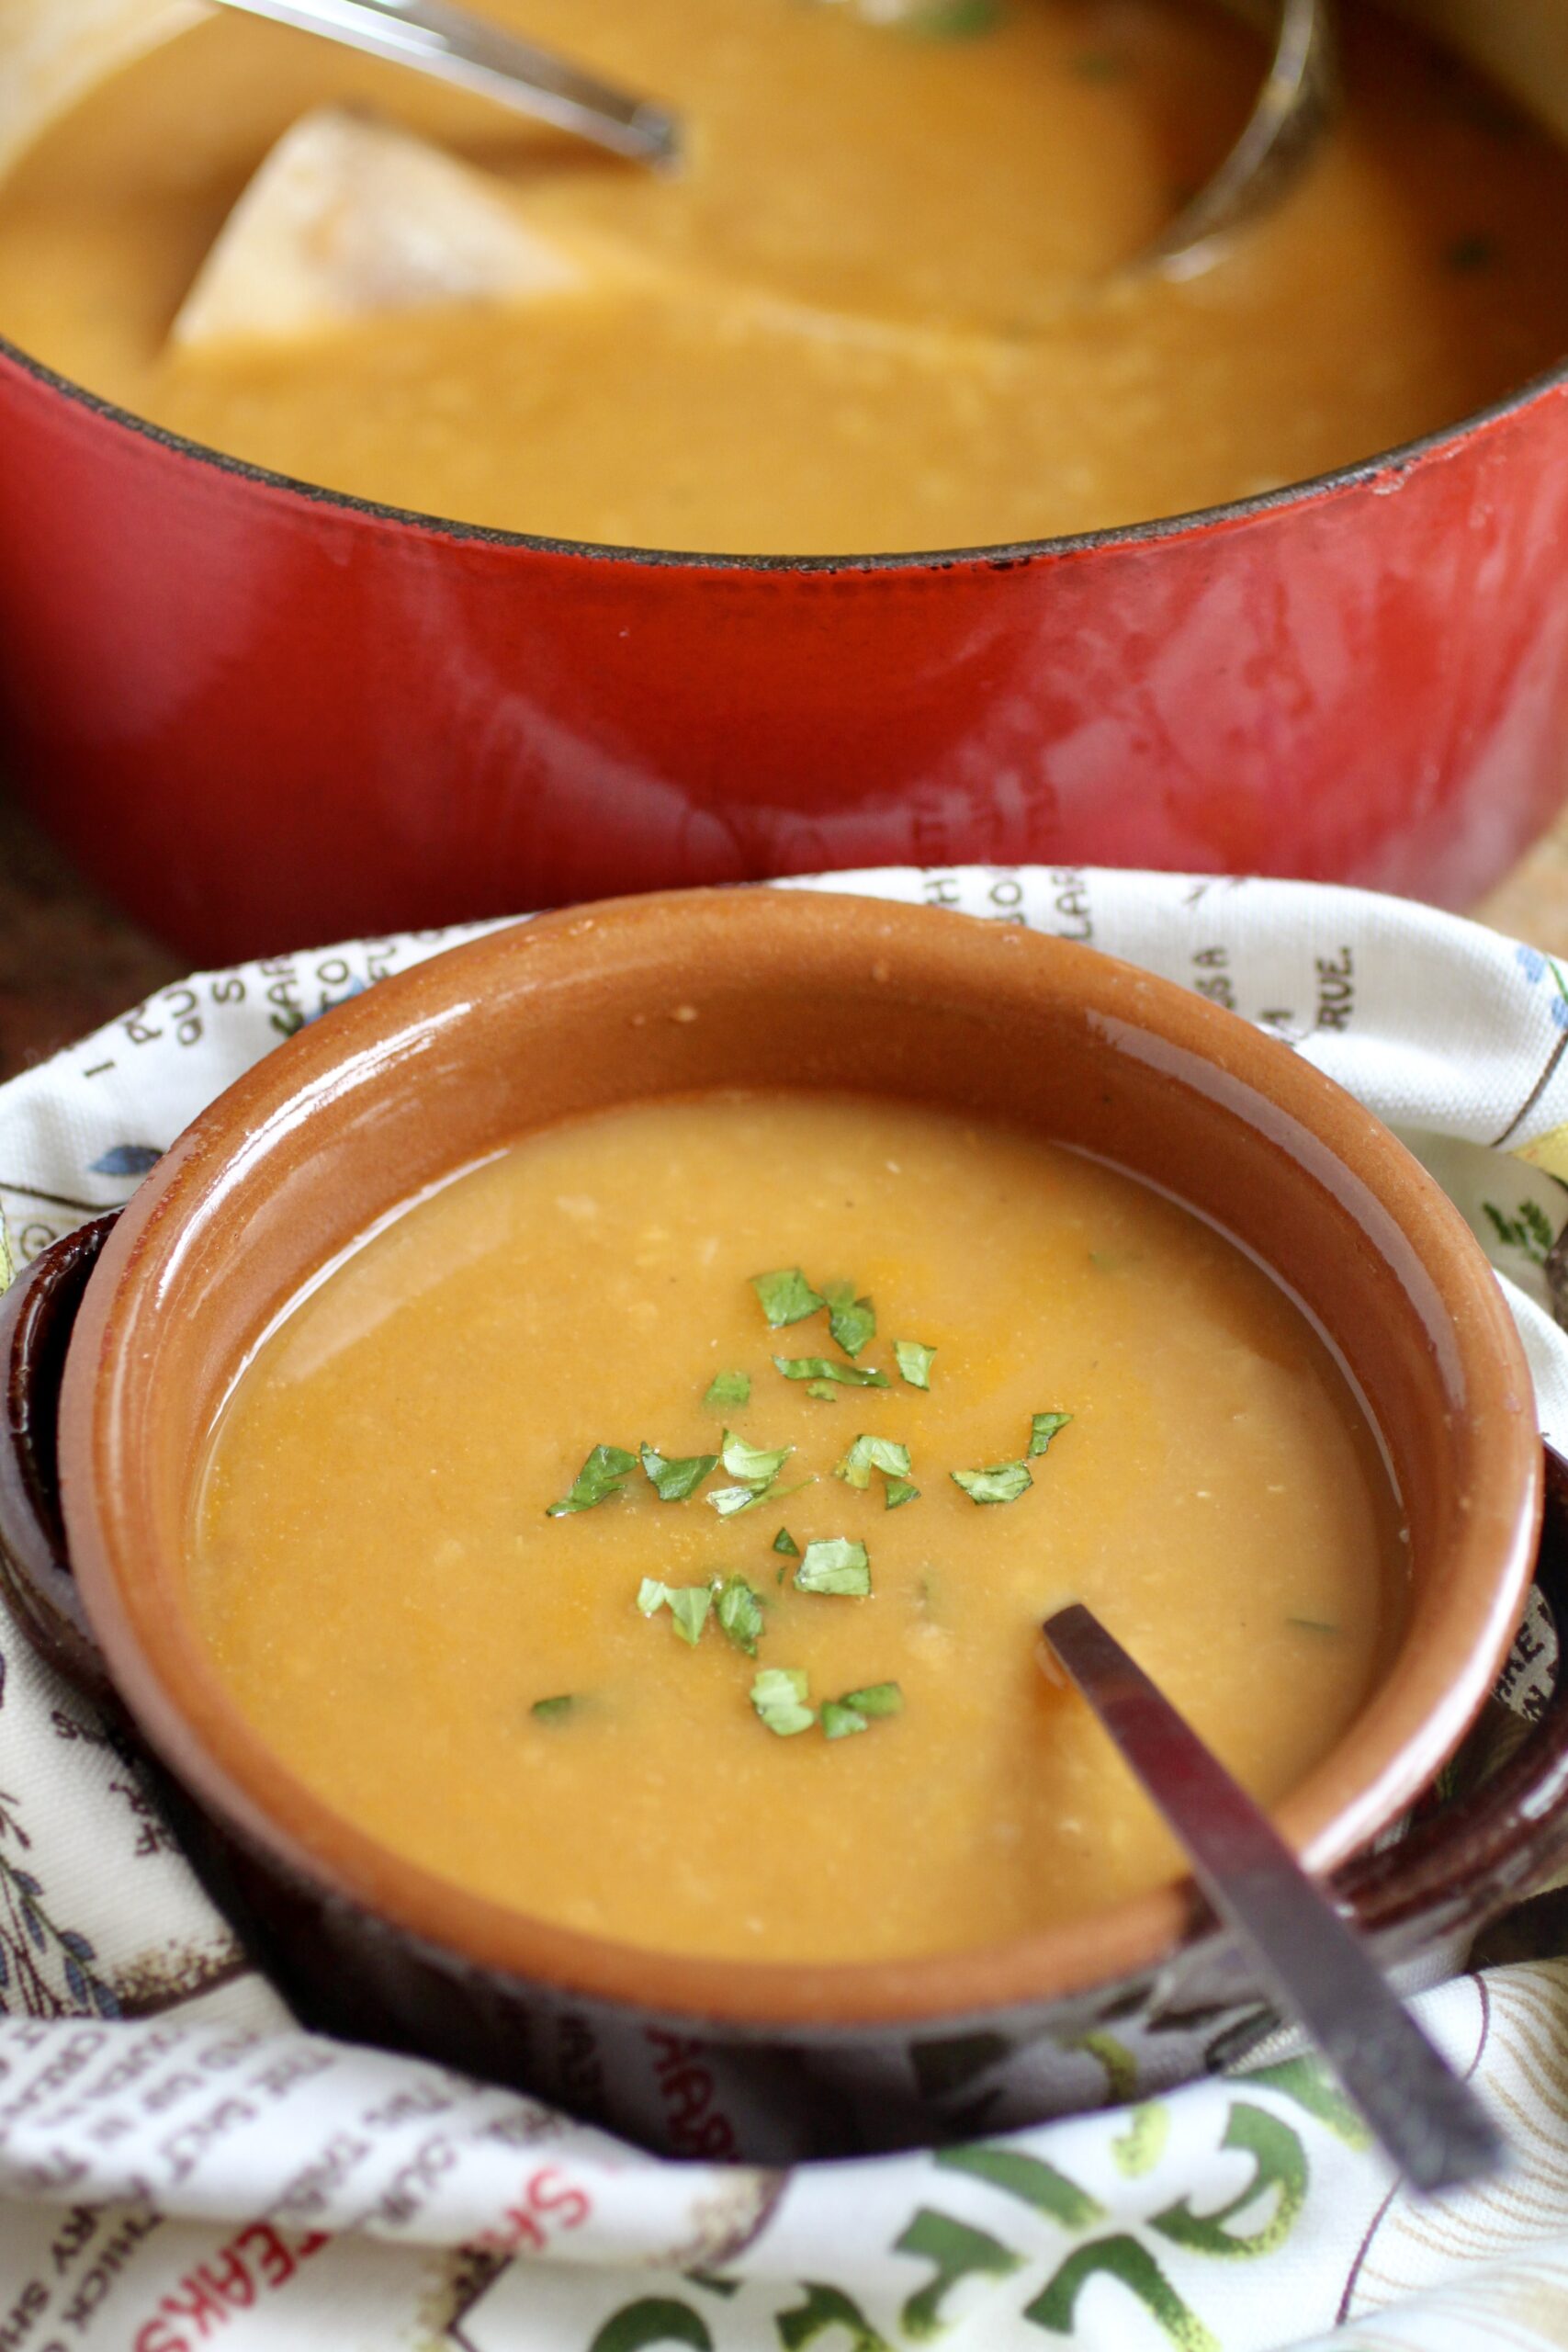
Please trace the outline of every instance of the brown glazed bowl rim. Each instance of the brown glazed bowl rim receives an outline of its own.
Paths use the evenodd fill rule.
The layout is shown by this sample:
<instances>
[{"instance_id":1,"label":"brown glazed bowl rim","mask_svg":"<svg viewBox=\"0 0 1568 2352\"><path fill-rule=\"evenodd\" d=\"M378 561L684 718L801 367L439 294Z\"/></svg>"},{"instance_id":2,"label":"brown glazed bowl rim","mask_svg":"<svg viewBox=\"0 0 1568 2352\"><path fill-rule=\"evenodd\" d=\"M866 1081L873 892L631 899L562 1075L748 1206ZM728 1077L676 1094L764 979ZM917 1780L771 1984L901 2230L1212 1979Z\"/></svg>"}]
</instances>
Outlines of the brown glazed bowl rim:
<instances>
[{"instance_id":1,"label":"brown glazed bowl rim","mask_svg":"<svg viewBox=\"0 0 1568 2352\"><path fill-rule=\"evenodd\" d=\"M1335 1159L1366 1208L1359 1238L1413 1259L1441 1317L1440 1345L1472 1404L1445 1438L1469 1504L1376 1699L1275 1818L1313 1870L1332 1871L1400 1815L1450 1757L1483 1703L1517 1629L1530 1580L1541 1509L1542 1460L1524 1349L1487 1259L1457 1209L1399 1140L1348 1094L1289 1047L1181 986L1079 944L1014 931L1012 956L997 956L998 925L945 910L839 893L733 888L658 894L539 917L447 950L343 1006L256 1063L185 1132L124 1210L87 1287L67 1359L60 1421L60 1465L72 1566L111 1679L154 1749L203 1809L287 1868L454 1963L663 2018L746 2033L956 2024L1115 1984L1171 1960L1195 1924L1191 1883L1179 1882L1008 1944L908 1960L828 1965L690 1958L600 1939L498 1905L394 1854L302 1785L247 1725L159 1577L158 1551L116 1475L117 1447L158 1316L177 1314L182 1247L208 1202L235 1197L258 1136L279 1123L355 1122L355 1091L344 1073L391 1058L412 1032L457 1035L462 1013L519 955L548 960L547 980L569 987L620 951L683 990L701 985L693 946L753 956L767 972L864 971L890 948L919 958L920 979L994 988L999 1014L1033 991L1140 1033L1148 1047L1209 1064L1226 1103L1258 1133L1293 1131Z\"/></svg>"}]
</instances>

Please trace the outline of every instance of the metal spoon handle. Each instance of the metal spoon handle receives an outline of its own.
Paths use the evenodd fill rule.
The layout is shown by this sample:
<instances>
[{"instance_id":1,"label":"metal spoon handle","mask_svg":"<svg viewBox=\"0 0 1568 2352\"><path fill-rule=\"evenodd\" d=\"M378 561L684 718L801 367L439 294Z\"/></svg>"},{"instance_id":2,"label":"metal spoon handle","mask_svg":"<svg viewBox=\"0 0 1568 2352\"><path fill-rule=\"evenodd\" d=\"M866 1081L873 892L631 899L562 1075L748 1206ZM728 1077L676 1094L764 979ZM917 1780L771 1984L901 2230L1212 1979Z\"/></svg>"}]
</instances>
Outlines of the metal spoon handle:
<instances>
[{"instance_id":1,"label":"metal spoon handle","mask_svg":"<svg viewBox=\"0 0 1568 2352\"><path fill-rule=\"evenodd\" d=\"M1459 2079L1412 2020L1357 1938L1303 1870L1260 1810L1089 1609L1075 1603L1044 1621L1045 1639L1182 1847L1211 1905L1247 1939L1286 2007L1300 2018L1393 2162L1421 2192L1437 2193L1493 2175L1506 2160L1502 2137L1469 2086Z\"/></svg>"},{"instance_id":2,"label":"metal spoon handle","mask_svg":"<svg viewBox=\"0 0 1568 2352\"><path fill-rule=\"evenodd\" d=\"M680 129L676 116L641 96L604 83L558 57L487 25L446 0L220 0L220 4L310 32L466 88L577 135L625 158L657 164L672 164L680 155Z\"/></svg>"}]
</instances>

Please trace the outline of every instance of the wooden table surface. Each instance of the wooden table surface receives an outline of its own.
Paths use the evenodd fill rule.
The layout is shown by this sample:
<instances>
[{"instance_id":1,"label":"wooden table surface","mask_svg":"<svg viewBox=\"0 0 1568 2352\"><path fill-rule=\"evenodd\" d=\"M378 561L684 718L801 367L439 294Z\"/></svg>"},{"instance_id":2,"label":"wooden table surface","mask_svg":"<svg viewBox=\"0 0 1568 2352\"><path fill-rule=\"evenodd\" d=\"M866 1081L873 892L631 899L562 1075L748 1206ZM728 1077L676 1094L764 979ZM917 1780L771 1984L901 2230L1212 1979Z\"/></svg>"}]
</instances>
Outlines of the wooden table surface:
<instances>
[{"instance_id":1,"label":"wooden table surface","mask_svg":"<svg viewBox=\"0 0 1568 2352\"><path fill-rule=\"evenodd\" d=\"M54 1051L183 975L184 964L105 903L76 876L67 862L17 805L0 794L0 1079ZM1566 808L1555 829L1474 913L1513 935L1568 958L1568 811Z\"/></svg>"}]
</instances>

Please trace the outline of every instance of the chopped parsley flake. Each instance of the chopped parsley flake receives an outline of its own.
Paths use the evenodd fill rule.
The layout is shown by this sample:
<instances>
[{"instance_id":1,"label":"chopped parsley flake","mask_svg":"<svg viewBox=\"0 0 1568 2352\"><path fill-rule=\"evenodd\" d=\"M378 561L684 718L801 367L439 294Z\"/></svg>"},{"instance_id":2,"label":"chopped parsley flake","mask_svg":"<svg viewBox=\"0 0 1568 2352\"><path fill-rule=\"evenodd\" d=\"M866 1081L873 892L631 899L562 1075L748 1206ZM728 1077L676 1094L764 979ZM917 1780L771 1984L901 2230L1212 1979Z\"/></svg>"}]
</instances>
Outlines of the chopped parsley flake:
<instances>
[{"instance_id":1,"label":"chopped parsley flake","mask_svg":"<svg viewBox=\"0 0 1568 2352\"><path fill-rule=\"evenodd\" d=\"M745 1577L736 1575L726 1579L719 1589L716 1602L716 1617L721 1629L732 1643L750 1656L755 1657L758 1640L764 1629L763 1602Z\"/></svg>"},{"instance_id":2,"label":"chopped parsley flake","mask_svg":"<svg viewBox=\"0 0 1568 2352\"><path fill-rule=\"evenodd\" d=\"M729 1407L744 1406L750 1401L751 1386L750 1376L743 1371L725 1370L716 1374L704 1397L703 1410L717 1415Z\"/></svg>"},{"instance_id":3,"label":"chopped parsley flake","mask_svg":"<svg viewBox=\"0 0 1568 2352\"><path fill-rule=\"evenodd\" d=\"M923 1390L929 1390L931 1367L935 1349L916 1341L897 1340L893 1342L893 1350L900 1377L908 1385Z\"/></svg>"},{"instance_id":4,"label":"chopped parsley flake","mask_svg":"<svg viewBox=\"0 0 1568 2352\"><path fill-rule=\"evenodd\" d=\"M756 1507L767 1498L767 1488L757 1489L742 1485L735 1485L711 1491L705 1498L722 1519L728 1519Z\"/></svg>"},{"instance_id":5,"label":"chopped parsley flake","mask_svg":"<svg viewBox=\"0 0 1568 2352\"><path fill-rule=\"evenodd\" d=\"M763 1724L779 1736L791 1736L808 1730L816 1720L815 1711L807 1703L809 1679L804 1671L771 1668L759 1672L750 1688L750 1702Z\"/></svg>"},{"instance_id":6,"label":"chopped parsley flake","mask_svg":"<svg viewBox=\"0 0 1568 2352\"><path fill-rule=\"evenodd\" d=\"M907 1478L910 1468L908 1448L898 1442L862 1432L854 1441L836 1467L833 1475L858 1490L864 1491L868 1487L872 1471L877 1470L891 1477Z\"/></svg>"},{"instance_id":7,"label":"chopped parsley flake","mask_svg":"<svg viewBox=\"0 0 1568 2352\"><path fill-rule=\"evenodd\" d=\"M1069 1412L1041 1412L1032 1416L1032 1431L1027 1458L1032 1459L1045 1454L1053 1438L1074 1418Z\"/></svg>"},{"instance_id":8,"label":"chopped parsley flake","mask_svg":"<svg viewBox=\"0 0 1568 2352\"><path fill-rule=\"evenodd\" d=\"M1033 1483L1025 1461L1018 1460L991 1465L981 1469L953 1471L950 1475L976 1505L998 1505L1016 1501Z\"/></svg>"},{"instance_id":9,"label":"chopped parsley flake","mask_svg":"<svg viewBox=\"0 0 1568 2352\"><path fill-rule=\"evenodd\" d=\"M900 1686L897 1681L887 1681L846 1693L838 1703L852 1709L868 1717L885 1717L902 1713L904 1702Z\"/></svg>"},{"instance_id":10,"label":"chopped parsley flake","mask_svg":"<svg viewBox=\"0 0 1568 2352\"><path fill-rule=\"evenodd\" d=\"M813 1316L828 1303L810 1286L798 1266L756 1276L751 1282L771 1329L778 1329Z\"/></svg>"},{"instance_id":11,"label":"chopped parsley flake","mask_svg":"<svg viewBox=\"0 0 1568 2352\"><path fill-rule=\"evenodd\" d=\"M668 1461L645 1442L639 1451L642 1466L660 1500L668 1502L683 1500L690 1497L716 1466L717 1455L705 1455Z\"/></svg>"},{"instance_id":12,"label":"chopped parsley flake","mask_svg":"<svg viewBox=\"0 0 1568 2352\"><path fill-rule=\"evenodd\" d=\"M570 1715L581 1702L576 1694L561 1694L538 1700L531 1704L530 1713L535 1719L546 1724L558 1724Z\"/></svg>"},{"instance_id":13,"label":"chopped parsley flake","mask_svg":"<svg viewBox=\"0 0 1568 2352\"><path fill-rule=\"evenodd\" d=\"M645 1616L652 1617L668 1605L678 1634L692 1646L697 1645L713 1601L713 1591L709 1586L671 1587L652 1578L643 1579L637 1597L637 1607Z\"/></svg>"},{"instance_id":14,"label":"chopped parsley flake","mask_svg":"<svg viewBox=\"0 0 1568 2352\"><path fill-rule=\"evenodd\" d=\"M547 1515L553 1518L580 1512L593 1508L618 1494L626 1476L637 1466L637 1455L614 1445L599 1444L591 1451L567 1496L547 1509Z\"/></svg>"},{"instance_id":15,"label":"chopped parsley flake","mask_svg":"<svg viewBox=\"0 0 1568 2352\"><path fill-rule=\"evenodd\" d=\"M824 1380L812 1380L807 1384L805 1394L815 1400L836 1404L839 1400L839 1391L831 1382Z\"/></svg>"},{"instance_id":16,"label":"chopped parsley flake","mask_svg":"<svg viewBox=\"0 0 1568 2352\"><path fill-rule=\"evenodd\" d=\"M803 1480L791 1487L780 1488L775 1483L758 1487L739 1485L713 1491L705 1498L723 1519L730 1518L771 1501L785 1498L815 1482L815 1477Z\"/></svg>"},{"instance_id":17,"label":"chopped parsley flake","mask_svg":"<svg viewBox=\"0 0 1568 2352\"><path fill-rule=\"evenodd\" d=\"M771 1547L774 1553L795 1557L800 1557L800 1548L785 1526L781 1526Z\"/></svg>"},{"instance_id":18,"label":"chopped parsley flake","mask_svg":"<svg viewBox=\"0 0 1568 2352\"><path fill-rule=\"evenodd\" d=\"M794 1449L791 1445L772 1449L754 1447L727 1428L723 1436L722 1457L725 1468L734 1477L754 1487L771 1484Z\"/></svg>"},{"instance_id":19,"label":"chopped parsley flake","mask_svg":"<svg viewBox=\"0 0 1568 2352\"><path fill-rule=\"evenodd\" d=\"M806 1593L847 1597L868 1597L872 1589L868 1554L863 1544L841 1537L809 1543L794 1580L796 1589Z\"/></svg>"},{"instance_id":20,"label":"chopped parsley flake","mask_svg":"<svg viewBox=\"0 0 1568 2352\"><path fill-rule=\"evenodd\" d=\"M868 1487L872 1470L882 1472L886 1480L885 1507L890 1510L918 1497L919 1490L908 1479L910 1464L908 1447L894 1440L863 1433L857 1437L836 1467L834 1475L862 1492Z\"/></svg>"},{"instance_id":21,"label":"chopped parsley flake","mask_svg":"<svg viewBox=\"0 0 1568 2352\"><path fill-rule=\"evenodd\" d=\"M826 1295L829 1308L829 1329L832 1339L852 1358L856 1358L876 1332L876 1317L871 1299L866 1296L855 1297L853 1283L845 1282L828 1284Z\"/></svg>"},{"instance_id":22,"label":"chopped parsley flake","mask_svg":"<svg viewBox=\"0 0 1568 2352\"><path fill-rule=\"evenodd\" d=\"M1308 1632L1317 1635L1337 1636L1340 1629L1337 1624L1329 1621L1293 1615L1287 1618L1287 1624L1292 1628Z\"/></svg>"},{"instance_id":23,"label":"chopped parsley flake","mask_svg":"<svg viewBox=\"0 0 1568 2352\"><path fill-rule=\"evenodd\" d=\"M830 1740L865 1732L873 1720L899 1713L904 1706L901 1690L897 1682L886 1682L849 1693L836 1701L823 1702L819 1716L825 1736Z\"/></svg>"},{"instance_id":24,"label":"chopped parsley flake","mask_svg":"<svg viewBox=\"0 0 1568 2352\"><path fill-rule=\"evenodd\" d=\"M847 1386L871 1386L885 1388L892 1385L886 1373L823 1358L807 1357L793 1359L774 1357L773 1362L777 1369L788 1379L816 1384L835 1382Z\"/></svg>"}]
</instances>

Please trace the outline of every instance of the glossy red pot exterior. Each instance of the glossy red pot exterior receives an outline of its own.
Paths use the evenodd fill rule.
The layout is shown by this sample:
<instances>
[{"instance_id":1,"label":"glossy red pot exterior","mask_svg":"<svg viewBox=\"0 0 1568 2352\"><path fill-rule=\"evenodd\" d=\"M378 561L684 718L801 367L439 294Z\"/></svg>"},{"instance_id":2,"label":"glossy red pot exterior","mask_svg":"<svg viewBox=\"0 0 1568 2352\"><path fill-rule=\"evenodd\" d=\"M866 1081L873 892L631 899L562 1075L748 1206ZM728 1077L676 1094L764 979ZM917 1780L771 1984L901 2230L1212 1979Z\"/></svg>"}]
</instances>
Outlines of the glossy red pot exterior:
<instances>
[{"instance_id":1,"label":"glossy red pot exterior","mask_svg":"<svg viewBox=\"0 0 1568 2352\"><path fill-rule=\"evenodd\" d=\"M1568 386L1559 375L1477 423L1324 482L1176 524L981 554L800 562L660 558L484 534L376 510L220 460L106 408L0 345L0 743L27 796L85 869L156 932L203 961L637 889L893 862L1092 862L1330 876L1461 905L1483 891L1552 817L1568 784Z\"/></svg>"}]
</instances>

